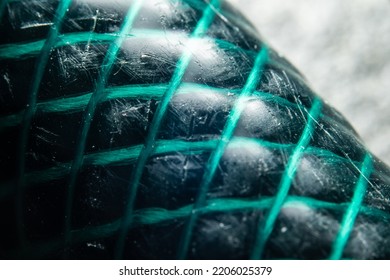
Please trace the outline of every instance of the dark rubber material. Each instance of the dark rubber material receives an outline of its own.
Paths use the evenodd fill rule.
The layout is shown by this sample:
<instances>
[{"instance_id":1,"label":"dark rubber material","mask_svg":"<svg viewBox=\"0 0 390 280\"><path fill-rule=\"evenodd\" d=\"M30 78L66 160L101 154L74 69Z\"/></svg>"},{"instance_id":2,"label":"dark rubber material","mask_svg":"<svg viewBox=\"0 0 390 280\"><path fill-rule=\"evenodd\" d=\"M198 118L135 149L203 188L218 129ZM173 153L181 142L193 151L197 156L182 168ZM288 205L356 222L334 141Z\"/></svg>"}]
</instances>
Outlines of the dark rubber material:
<instances>
[{"instance_id":1,"label":"dark rubber material","mask_svg":"<svg viewBox=\"0 0 390 280\"><path fill-rule=\"evenodd\" d=\"M128 0L112 1L78 0L2 0L0 6L0 219L0 258L57 259L109 259L116 258L139 259L260 259L390 259L390 169L368 152L353 129L343 117L314 94L298 71L263 42L251 24L226 2L215 0Z\"/></svg>"}]
</instances>

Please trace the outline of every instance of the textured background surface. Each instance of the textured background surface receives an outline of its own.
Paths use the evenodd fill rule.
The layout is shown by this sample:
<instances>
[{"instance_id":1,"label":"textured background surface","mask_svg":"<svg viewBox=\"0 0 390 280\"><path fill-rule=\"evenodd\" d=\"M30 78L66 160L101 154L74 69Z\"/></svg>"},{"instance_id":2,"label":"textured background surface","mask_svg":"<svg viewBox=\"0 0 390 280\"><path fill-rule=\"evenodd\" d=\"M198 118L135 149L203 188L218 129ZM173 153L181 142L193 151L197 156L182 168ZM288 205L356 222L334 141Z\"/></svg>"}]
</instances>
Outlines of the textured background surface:
<instances>
[{"instance_id":1,"label":"textured background surface","mask_svg":"<svg viewBox=\"0 0 390 280\"><path fill-rule=\"evenodd\" d=\"M253 22L264 39L289 60L306 76L313 89L327 101L341 112L353 125L371 151L389 165L390 161L390 22L390 1L386 0L329 0L325 1L321 0L229 0L235 6Z\"/></svg>"}]
</instances>

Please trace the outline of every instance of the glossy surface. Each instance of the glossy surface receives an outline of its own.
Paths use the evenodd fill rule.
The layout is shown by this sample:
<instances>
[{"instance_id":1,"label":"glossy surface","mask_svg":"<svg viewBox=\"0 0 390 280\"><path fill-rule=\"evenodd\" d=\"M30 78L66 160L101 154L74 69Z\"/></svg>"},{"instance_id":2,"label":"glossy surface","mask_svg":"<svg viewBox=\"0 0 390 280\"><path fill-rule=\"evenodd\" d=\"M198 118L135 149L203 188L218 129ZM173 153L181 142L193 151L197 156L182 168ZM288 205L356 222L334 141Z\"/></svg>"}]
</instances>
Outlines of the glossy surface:
<instances>
[{"instance_id":1,"label":"glossy surface","mask_svg":"<svg viewBox=\"0 0 390 280\"><path fill-rule=\"evenodd\" d=\"M231 259L248 258L294 259L331 258L389 258L389 198L390 170L366 150L347 121L312 92L299 72L262 42L250 23L226 3L215 0L209 4L200 0L68 1L17 1L2 2L0 61L1 108L0 125L1 143L0 214L5 227L0 236L0 253L3 258L128 258L135 259L206 258Z\"/></svg>"}]
</instances>

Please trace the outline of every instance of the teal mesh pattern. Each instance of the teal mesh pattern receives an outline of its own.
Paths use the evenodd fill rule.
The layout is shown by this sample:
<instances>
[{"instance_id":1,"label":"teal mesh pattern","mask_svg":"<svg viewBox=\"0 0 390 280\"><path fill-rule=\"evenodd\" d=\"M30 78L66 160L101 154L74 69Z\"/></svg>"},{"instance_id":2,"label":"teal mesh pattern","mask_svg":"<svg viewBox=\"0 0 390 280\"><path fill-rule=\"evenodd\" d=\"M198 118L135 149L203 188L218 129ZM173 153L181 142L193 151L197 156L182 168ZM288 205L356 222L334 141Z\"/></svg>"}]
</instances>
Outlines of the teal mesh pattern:
<instances>
[{"instance_id":1,"label":"teal mesh pattern","mask_svg":"<svg viewBox=\"0 0 390 280\"><path fill-rule=\"evenodd\" d=\"M131 29L134 21L142 5L143 1L137 1L132 5L127 14L122 25L118 38L111 44L105 57L103 62L102 69L95 91L91 96L84 114L84 121L81 136L78 142L78 144L75 158L72 165L69 187L68 189L66 213L65 239L66 245L70 242L71 218L72 204L77 175L81 167L85 151L85 147L88 134L92 119L95 113L97 104L101 101L104 96L104 91L108 77L112 70L112 68L118 52L127 34Z\"/></svg>"},{"instance_id":2,"label":"teal mesh pattern","mask_svg":"<svg viewBox=\"0 0 390 280\"><path fill-rule=\"evenodd\" d=\"M29 131L32 119L36 111L37 96L44 73L49 57L51 51L57 39L62 22L66 12L72 2L69 0L67 1L62 1L59 5L53 20L53 24L46 40L41 50L34 70L35 74L31 84L31 90L29 94L29 99L27 108L23 116L22 129L19 150L19 167L16 200L17 198L16 209L19 222L18 227L19 238L23 251L26 242L25 239L23 225L23 215L22 211L23 207L23 202L25 166L25 157Z\"/></svg>"},{"instance_id":3,"label":"teal mesh pattern","mask_svg":"<svg viewBox=\"0 0 390 280\"><path fill-rule=\"evenodd\" d=\"M256 58L255 63L252 70L242 91L236 101L229 115L228 120L225 126L220 139L216 148L212 153L206 166L206 171L202 179L198 196L194 208L191 213L187 226L184 231L178 256L179 259L184 259L187 255L189 244L196 220L198 215L197 214L198 209L205 203L206 197L208 191L216 170L222 157L227 145L231 139L241 114L244 109L245 99L249 97L255 89L261 75L264 65L268 59L267 49L264 47Z\"/></svg>"},{"instance_id":4,"label":"teal mesh pattern","mask_svg":"<svg viewBox=\"0 0 390 280\"><path fill-rule=\"evenodd\" d=\"M297 145L294 150L293 153L288 162L278 189L279 189L274 201L264 222L259 228L260 234L256 234L256 242L251 256L253 259L257 259L262 256L265 245L274 227L274 224L285 201L287 196L299 162L305 149L306 149L309 144L314 128L314 124L318 117L321 107L321 100L316 99L313 104L312 108L309 113L310 118Z\"/></svg>"},{"instance_id":5,"label":"teal mesh pattern","mask_svg":"<svg viewBox=\"0 0 390 280\"><path fill-rule=\"evenodd\" d=\"M167 91L163 95L162 100L157 109L144 145L138 158L135 169L132 173L130 180L130 184L129 188L130 192L130 196L121 227L122 227L117 244L116 255L117 258L121 258L123 253L124 243L128 228L128 223L132 220L134 204L139 183L147 160L150 156L154 148L155 140L168 106L169 102L176 91L179 87L187 67L191 59L192 54L190 49L192 41L203 36L211 23L215 15L215 10L218 11L219 1L213 1L206 8L202 17L199 21L190 37L188 44L189 49L184 52L178 62Z\"/></svg>"},{"instance_id":6,"label":"teal mesh pattern","mask_svg":"<svg viewBox=\"0 0 390 280\"><path fill-rule=\"evenodd\" d=\"M333 241L330 259L341 259L359 213L378 218L390 218L388 212L362 204L372 175L375 171L373 158L368 151L362 162L354 161L345 153L344 157L327 150L312 145L313 135L320 120L335 121L322 110L324 105L318 97L314 98L309 109L299 101L293 103L286 98L258 90L265 66L275 64L267 46L263 45L258 52L243 49L226 40L209 38L207 33L216 16L223 12L220 1L216 0L208 2L190 1L201 5L203 9L201 17L188 37L187 46L178 60L169 83L144 84L117 86L106 86L124 39L134 37L174 37L178 34L133 28L133 24L146 1L133 0L118 33L78 33L60 34L61 25L72 1L62 0L59 4L46 40L4 44L0 46L0 60L21 60L32 57L38 57L31 83L28 105L24 110L0 117L0 132L16 126L21 127L18 161L18 181L15 188L14 182L0 182L0 199L7 199L15 193L19 239L24 256L32 256L37 249L41 256L79 243L116 235L114 258L123 258L128 230L144 225L152 225L181 218L186 220L176 257L182 259L187 258L196 225L200 216L209 213L225 213L251 209L263 210L266 214L257 224L253 247L250 256L253 260L264 258L265 250L281 210L288 207L304 207L344 211L337 236ZM207 196L226 148L252 145L290 152L275 195L249 199L239 198L229 198L211 199ZM175 210L158 208L135 209L138 189L147 162L153 155L162 155L174 152L185 154L210 153L195 202ZM103 225L84 228L72 228L73 203L78 176L84 166L126 166L134 163L129 182L127 204L122 218ZM50 53L57 48L85 42L102 42L110 44L103 61L95 89L75 96L66 96L60 99L37 101L37 97ZM103 102L120 98L154 100L159 101L144 143L140 145L85 154L87 138L98 105ZM198 141L187 141L175 139L160 140L158 135L173 96L189 94L195 90L226 96L233 93L235 100L221 134L217 139ZM35 114L46 114L51 113L66 114L72 112L83 112L83 121L73 161L59 164L50 168L29 172L25 171L25 158L30 127ZM352 199L349 203L336 203L300 196L288 195L303 155L314 155L326 159L330 165L336 162L352 163L360 173ZM243 88L222 88L182 81L192 58L191 44L201 38L213 39L219 48L244 53L255 59ZM36 187L43 183L68 178L63 237L36 244L27 244L24 231L23 196L26 189ZM298 110L308 119L297 144L272 142L262 139L235 136L235 130L248 101L253 98ZM3 0L0 5L0 17L3 15L8 3Z\"/></svg>"},{"instance_id":7,"label":"teal mesh pattern","mask_svg":"<svg viewBox=\"0 0 390 280\"><path fill-rule=\"evenodd\" d=\"M361 171L362 172L356 187L353 199L345 212L340 228L340 230L335 241L334 241L332 253L330 257L332 259L340 259L342 256L343 250L347 242L353 228L354 223L360 209L367 188L368 178L369 178L373 168L371 155L367 154L362 164Z\"/></svg>"}]
</instances>

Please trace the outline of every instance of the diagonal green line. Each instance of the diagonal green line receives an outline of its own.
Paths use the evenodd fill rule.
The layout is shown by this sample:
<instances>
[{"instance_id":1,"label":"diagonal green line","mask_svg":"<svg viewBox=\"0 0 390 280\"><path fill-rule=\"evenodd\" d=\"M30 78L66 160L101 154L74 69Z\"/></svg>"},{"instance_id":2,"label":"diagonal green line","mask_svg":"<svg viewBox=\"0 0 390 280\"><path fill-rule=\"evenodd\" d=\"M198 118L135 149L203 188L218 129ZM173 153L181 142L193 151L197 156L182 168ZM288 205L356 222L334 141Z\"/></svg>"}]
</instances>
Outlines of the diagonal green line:
<instances>
[{"instance_id":1,"label":"diagonal green line","mask_svg":"<svg viewBox=\"0 0 390 280\"><path fill-rule=\"evenodd\" d=\"M84 156L83 165L106 166L110 165L123 166L134 163L140 154L143 145L136 145L130 147L89 154ZM175 152L188 153L207 152L216 148L218 140L214 139L215 140L209 140L194 142L179 140L162 140L156 141L156 147L153 153L154 155ZM63 178L70 173L71 162L66 162L54 167L42 170L30 172L25 175L25 181L28 183L27 186L38 185ZM251 138L238 137L234 137L229 144L229 147L234 148L250 145L255 145L272 149L294 149L294 144L279 144ZM0 200L11 195L14 188L12 183L2 183L0 186Z\"/></svg>"},{"instance_id":2,"label":"diagonal green line","mask_svg":"<svg viewBox=\"0 0 390 280\"><path fill-rule=\"evenodd\" d=\"M262 197L261 200L255 199L242 199L228 198L212 199L197 211L203 214L217 212L226 213L235 211L257 209L267 209L271 207L273 202L273 197ZM191 204L182 207L178 209L170 210L159 208L151 208L141 209L134 212L134 223L128 226L133 228L145 225L157 224L162 222L175 220L175 219L188 217L191 213L195 205ZM328 202L306 197L294 196L286 197L286 201L282 207L283 208L299 208L303 206L313 209L331 209L341 211L348 207L348 203L338 203ZM385 211L362 206L361 212L367 215L384 219L390 219L390 214ZM118 220L114 222L100 226L100 227L108 228L115 224L119 225ZM108 236L114 234L116 230L112 230ZM102 232L99 229L98 232ZM97 236L98 238L102 236Z\"/></svg>"},{"instance_id":3,"label":"diagonal green line","mask_svg":"<svg viewBox=\"0 0 390 280\"><path fill-rule=\"evenodd\" d=\"M86 165L105 166L111 165L124 166L134 162L138 157L142 147L141 145L138 145L129 147L89 154L85 156L83 164ZM217 145L217 140L212 140L196 142L192 142L177 140L162 140L156 142L156 149L153 154L177 152L206 152L215 149ZM67 162L47 169L29 172L25 176L26 187L37 185L63 178L68 175L70 171L71 163ZM293 150L296 144L283 144L270 142L258 139L241 137L235 137L229 142L229 147L243 147L249 145L256 145L270 149ZM350 161L329 151L314 147L309 147L304 154L310 154L318 157L330 159L329 164L340 162L350 163ZM9 197L15 190L13 182L4 182L0 184L0 200ZM361 162L352 162L356 165L361 165Z\"/></svg>"},{"instance_id":4,"label":"diagonal green line","mask_svg":"<svg viewBox=\"0 0 390 280\"><path fill-rule=\"evenodd\" d=\"M361 174L357 183L355 191L352 200L343 217L340 227L340 229L332 247L332 251L329 259L337 260L335 259L341 259L345 247L351 234L356 218L358 214L362 207L362 203L365 195L370 176L373 170L373 164L371 154L367 153L364 159L361 169Z\"/></svg>"},{"instance_id":5,"label":"diagonal green line","mask_svg":"<svg viewBox=\"0 0 390 280\"><path fill-rule=\"evenodd\" d=\"M32 119L36 111L37 97L41 83L49 58L52 49L56 42L63 19L72 1L70 0L62 0L59 5L54 16L53 23L48 34L48 38L46 40L35 65L34 74L29 93L29 99L27 108L24 113L19 144L18 165L16 200L16 210L19 238L22 248L25 243L23 209L23 197L25 185L24 178L25 169L26 153L29 135L29 131Z\"/></svg>"},{"instance_id":6,"label":"diagonal green line","mask_svg":"<svg viewBox=\"0 0 390 280\"><path fill-rule=\"evenodd\" d=\"M81 130L81 134L76 144L76 151L73 163L71 169L69 182L66 199L65 222L65 232L64 237L66 247L70 242L71 219L74 193L77 177L83 163L83 159L85 151L86 142L91 123L98 103L103 99L105 87L118 53L121 46L126 37L126 35L131 28L142 6L143 0L136 0L129 9L125 17L120 30L118 38L111 44L104 59L101 72L94 93L92 94L85 111L83 121L83 125Z\"/></svg>"},{"instance_id":7,"label":"diagonal green line","mask_svg":"<svg viewBox=\"0 0 390 280\"><path fill-rule=\"evenodd\" d=\"M44 40L39 40L37 41L0 45L0 60L5 59L25 59L39 54L44 43ZM118 38L118 33L103 33L105 34L86 32L79 32L77 33L63 34L59 36L57 41L54 47L60 47L80 43L86 43L95 42L102 43L111 42ZM187 34L183 32L163 30L163 31L148 29L143 29L135 28L130 33L123 35L129 38L141 38L150 39L152 38L179 41L188 38ZM256 57L257 53L256 51L245 49L226 40L213 38L205 35L202 38L208 41L213 42L221 49L225 51L229 51L240 52L254 58ZM271 55L268 63L272 66L277 66L291 76L303 82L307 82L299 74L284 64L275 61Z\"/></svg>"},{"instance_id":8,"label":"diagonal green line","mask_svg":"<svg viewBox=\"0 0 390 280\"><path fill-rule=\"evenodd\" d=\"M31 57L38 55L44 46L45 40L36 40L38 41L19 43L6 44L0 46L0 60L9 59L23 59ZM111 42L117 39L119 35L116 33L110 33L102 34L98 33L82 32L77 33L63 34L58 36L57 40L52 48L56 48L80 43L95 42ZM128 34L124 35L128 37L133 37L133 35Z\"/></svg>"},{"instance_id":9,"label":"diagonal green line","mask_svg":"<svg viewBox=\"0 0 390 280\"><path fill-rule=\"evenodd\" d=\"M0 45L0 60L11 59L25 59L31 57L38 56L43 47L45 40L35 40L37 41L12 43ZM54 46L56 48L80 43L99 42L111 42L116 40L120 35L117 33L105 33L83 32L76 32L74 33L62 34L58 36L58 39ZM163 39L171 41L176 41L186 39L189 37L186 33L179 31L174 31L164 30L164 31L149 29L141 29L137 28L126 34L121 34L127 38L144 39ZM212 42L213 42L225 50L236 51L240 51L245 53L248 55L256 55L254 51L244 49L226 40L213 38L208 36L203 36L203 38Z\"/></svg>"},{"instance_id":10,"label":"diagonal green line","mask_svg":"<svg viewBox=\"0 0 390 280\"><path fill-rule=\"evenodd\" d=\"M95 42L100 43L109 43L118 39L118 37L122 36L126 38L143 39L163 39L171 41L175 41L187 39L188 37L186 33L179 31L162 31L150 29L138 29L128 30L129 33L120 34L118 33L106 33L84 32L78 32L58 35L58 39L53 47L57 48L75 44ZM12 43L0 45L0 60L11 59L18 59L20 60L39 55L40 51L42 50L45 40L35 40L37 41ZM221 39L217 39L206 36L204 38L211 41L227 50L246 52L249 56L255 52L249 50L245 50L238 46L230 42Z\"/></svg>"},{"instance_id":11,"label":"diagonal green line","mask_svg":"<svg viewBox=\"0 0 390 280\"><path fill-rule=\"evenodd\" d=\"M227 123L226 123L217 147L212 153L207 163L205 172L202 178L197 199L188 221L182 235L179 247L178 255L178 259L186 259L192 235L198 216L198 210L205 202L207 193L217 168L225 150L232 137L237 124L244 109L246 100L252 93L255 89L260 79L265 64L268 58L268 52L267 47L263 46L255 60L253 67L248 77L245 85L241 93L235 103L229 115Z\"/></svg>"},{"instance_id":12,"label":"diagonal green line","mask_svg":"<svg viewBox=\"0 0 390 280\"><path fill-rule=\"evenodd\" d=\"M89 154L84 156L83 166L91 165L96 166L123 166L134 163L141 151L143 145L137 145L131 147ZM218 140L212 140L196 142L192 142L177 140L162 140L156 142L156 148L153 155L176 152L189 153L206 152L215 148ZM38 185L63 178L70 173L71 162L67 162L48 169L30 172L25 175L25 179L29 184L31 186ZM14 188L12 183L4 183L0 185L0 200L12 194ZM246 142L253 142L249 139L236 140L238 145Z\"/></svg>"},{"instance_id":13,"label":"diagonal green line","mask_svg":"<svg viewBox=\"0 0 390 280\"><path fill-rule=\"evenodd\" d=\"M278 192L275 197L273 204L266 217L264 222L259 223L258 233L256 235L256 241L251 256L252 259L259 259L262 255L267 241L274 227L275 222L286 199L301 158L308 146L315 128L315 124L320 114L322 105L320 99L316 98L309 113L309 118L299 141L293 153L288 162L285 170L283 173L281 181L278 188Z\"/></svg>"},{"instance_id":14,"label":"diagonal green line","mask_svg":"<svg viewBox=\"0 0 390 280\"><path fill-rule=\"evenodd\" d=\"M104 97L100 102L122 98L140 99L149 100L153 99L160 100L170 84L158 84L150 85L143 84L139 85L129 85L104 88ZM37 113L65 113L67 114L81 111L85 109L92 95L91 91L79 95L39 102L37 104ZM238 94L243 90L239 89L231 89L217 88L195 83L182 83L175 94L190 94L198 92L214 94L216 93L225 95L234 94ZM300 110L305 110L304 106L291 102L267 92L254 91L251 95L257 97L261 100L284 105L285 107L296 108ZM19 125L22 122L24 110L14 114L0 117L0 132L5 128Z\"/></svg>"},{"instance_id":15,"label":"diagonal green line","mask_svg":"<svg viewBox=\"0 0 390 280\"><path fill-rule=\"evenodd\" d=\"M38 40L36 41L5 44L0 46L0 60L9 59L24 59L38 55L43 47L44 40ZM100 43L108 43L117 39L119 33L74 32L76 33L63 34L59 35L58 39L54 47L61 47L74 44L95 42ZM127 38L146 39L163 39L171 41L177 41L187 39L188 36L185 32L164 30L163 31L150 29L134 28L130 33L124 34ZM254 58L257 56L257 52L252 50L246 49L224 39L213 38L205 35L201 38L214 43L221 49L225 51L231 51L243 53ZM271 55L270 57L269 64L273 66L277 66L282 69L288 74L301 81L306 82L304 78L295 71L288 67L283 63L275 61Z\"/></svg>"},{"instance_id":16,"label":"diagonal green line","mask_svg":"<svg viewBox=\"0 0 390 280\"><path fill-rule=\"evenodd\" d=\"M143 100L160 99L167 87L167 84L157 84L155 85L131 85L112 87L105 88L102 100L100 101L112 100L122 98L145 99ZM72 96L39 102L37 104L37 113L62 113L69 114L85 110L92 96L93 92L89 92L76 96ZM22 123L24 110L17 113L2 117L0 117L0 132L6 128L16 126ZM195 87L188 86L182 93L188 93L188 90Z\"/></svg>"},{"instance_id":17,"label":"diagonal green line","mask_svg":"<svg viewBox=\"0 0 390 280\"><path fill-rule=\"evenodd\" d=\"M192 57L192 53L191 46L197 38L200 38L205 35L214 18L216 11L219 11L220 4L218 0L213 0L207 6L203 13L202 17L197 24L189 39L182 55L177 63L175 70L171 79L169 87L165 93L155 112L146 140L140 155L134 168L131 175L129 187L129 196L121 228L119 234L116 246L115 255L116 258L122 258L124 248L124 244L128 229L128 225L127 221L131 221L132 214L138 187L143 171L145 165L154 148L155 140L161 125L162 121L165 116L170 100L180 85L183 77Z\"/></svg>"},{"instance_id":18,"label":"diagonal green line","mask_svg":"<svg viewBox=\"0 0 390 280\"><path fill-rule=\"evenodd\" d=\"M136 210L133 215L131 223L127 223L129 228L135 228L139 226L156 224L180 218L183 218L190 215L193 205L191 204L174 210L170 210L159 208L151 208ZM203 213L222 212L250 209L262 209L268 207L271 203L271 198L263 198L261 202L257 201L241 199L214 199L209 201L207 205L198 210ZM122 220L115 220L115 221L94 227L72 230L72 236L73 244L109 237L116 233L120 228ZM41 256L47 255L54 251L61 250L63 244L61 240L55 239L39 244L30 247L28 252L22 252L27 255L19 256L19 258L28 255L36 256L37 252Z\"/></svg>"},{"instance_id":19,"label":"diagonal green line","mask_svg":"<svg viewBox=\"0 0 390 280\"><path fill-rule=\"evenodd\" d=\"M206 202L208 203L198 210L201 214L220 213L230 213L238 211L259 210L268 209L272 205L273 197L262 197L261 200L255 199L241 199L229 198L211 199ZM147 225L153 225L185 218L189 216L193 208L193 204L189 204L180 208L171 210L160 208L148 208L136 210L134 214L133 224L129 224L129 228L135 228ZM115 220L112 222L96 226L79 229L73 229L71 233L72 235L73 244L77 244L94 240L106 238L114 235L120 228L120 220ZM338 211L343 211L348 207L348 203L338 203L322 201L306 197L294 196L288 196L282 208L299 208L303 206L313 209L330 209ZM58 238L33 245L25 252L25 256L46 256L53 252L61 250L63 245L62 240ZM384 221L390 221L390 214L382 210L362 206L360 211L364 214L371 217L376 217Z\"/></svg>"},{"instance_id":20,"label":"diagonal green line","mask_svg":"<svg viewBox=\"0 0 390 280\"><path fill-rule=\"evenodd\" d=\"M83 165L106 166L111 165L124 166L135 162L139 155L143 145L134 146L112 150L93 153L85 155ZM205 152L213 150L217 147L218 139L194 142L178 140L162 140L156 141L156 148L153 154L159 154L177 152L188 153L197 152ZM50 168L32 172L25 174L25 178L26 186L33 186L60 179L65 177L70 173L71 162L66 162ZM228 146L232 148L244 147L252 145L272 149L276 149L288 151L295 148L296 144L285 144L270 142L254 138L238 137L233 137ZM330 158L329 164L337 162L346 162L350 163L350 161L329 151L314 147L308 147L304 154L311 154L323 158ZM4 182L0 184L0 200L10 196L15 190L12 182ZM354 162L355 165L360 165L363 163L358 162Z\"/></svg>"},{"instance_id":21,"label":"diagonal green line","mask_svg":"<svg viewBox=\"0 0 390 280\"><path fill-rule=\"evenodd\" d=\"M130 33L106 33L84 32L79 32L63 34L59 35L53 48L57 48L82 43L89 43L93 42L100 43L109 43L114 42L121 37L128 38L161 39L165 38L174 41L187 37L184 32L178 32L160 31L149 29L133 29L131 32L127 30ZM37 41L12 43L0 45L0 60L11 59L18 59L20 60L39 55L40 52L43 47L45 40L35 40ZM239 47L234 45L231 43L220 40L207 37L209 39L218 42L228 48L233 50L240 49ZM249 53L251 51L245 51Z\"/></svg>"}]
</instances>

